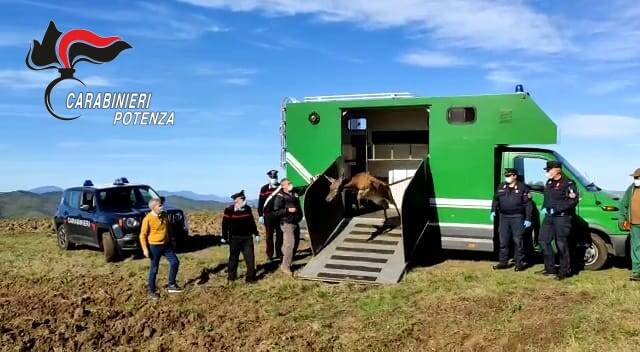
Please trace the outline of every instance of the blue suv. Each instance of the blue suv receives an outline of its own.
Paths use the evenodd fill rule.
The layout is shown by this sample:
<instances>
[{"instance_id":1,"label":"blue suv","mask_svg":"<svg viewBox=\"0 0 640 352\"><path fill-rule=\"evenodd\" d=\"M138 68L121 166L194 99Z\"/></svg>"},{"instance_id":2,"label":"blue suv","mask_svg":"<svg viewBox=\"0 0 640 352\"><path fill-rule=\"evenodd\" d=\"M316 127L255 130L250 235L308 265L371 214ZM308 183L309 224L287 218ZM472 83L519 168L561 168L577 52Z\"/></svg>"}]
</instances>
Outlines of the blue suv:
<instances>
[{"instance_id":1,"label":"blue suv","mask_svg":"<svg viewBox=\"0 0 640 352\"><path fill-rule=\"evenodd\" d=\"M54 222L57 233L58 246L65 250L71 249L76 245L84 245L99 248L103 251L107 262L115 261L125 252L140 251L139 238L140 228L142 220L149 211L148 203L151 198L158 198L165 202L164 197L160 197L150 186L138 184L130 184L126 178L119 178L113 184L100 187L94 186L90 180L85 181L82 187L69 188L65 190L54 218ZM163 204L165 213L161 216L166 216L169 222L169 235L178 245L182 244L187 240L188 232L188 225L186 217L182 210Z\"/></svg>"}]
</instances>

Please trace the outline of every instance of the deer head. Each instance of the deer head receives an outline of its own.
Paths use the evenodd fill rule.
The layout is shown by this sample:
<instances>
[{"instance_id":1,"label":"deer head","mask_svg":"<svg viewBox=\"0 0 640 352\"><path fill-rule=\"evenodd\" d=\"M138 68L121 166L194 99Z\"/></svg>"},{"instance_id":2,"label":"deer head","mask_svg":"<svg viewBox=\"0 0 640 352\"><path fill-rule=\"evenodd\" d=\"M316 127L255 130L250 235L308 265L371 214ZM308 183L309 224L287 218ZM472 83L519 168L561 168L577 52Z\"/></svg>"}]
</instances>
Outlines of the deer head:
<instances>
[{"instance_id":1,"label":"deer head","mask_svg":"<svg viewBox=\"0 0 640 352\"><path fill-rule=\"evenodd\" d=\"M325 199L327 203L328 202L331 202L337 195L340 190L342 184L345 179L344 176L340 176L339 178L335 179L325 175L325 177L330 183L329 188L329 192Z\"/></svg>"}]
</instances>

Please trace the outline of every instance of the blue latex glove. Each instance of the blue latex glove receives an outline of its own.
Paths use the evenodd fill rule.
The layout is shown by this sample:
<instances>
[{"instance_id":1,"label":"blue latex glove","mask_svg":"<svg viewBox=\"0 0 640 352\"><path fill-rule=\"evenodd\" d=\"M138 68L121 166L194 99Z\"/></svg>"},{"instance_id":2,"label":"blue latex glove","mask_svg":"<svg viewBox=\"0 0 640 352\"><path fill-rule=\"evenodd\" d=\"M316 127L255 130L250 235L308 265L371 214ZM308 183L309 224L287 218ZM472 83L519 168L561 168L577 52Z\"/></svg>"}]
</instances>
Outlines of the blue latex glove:
<instances>
[{"instance_id":1,"label":"blue latex glove","mask_svg":"<svg viewBox=\"0 0 640 352\"><path fill-rule=\"evenodd\" d=\"M528 220L525 220L524 223L524 227L527 228L531 227L532 226L532 222Z\"/></svg>"},{"instance_id":2,"label":"blue latex glove","mask_svg":"<svg viewBox=\"0 0 640 352\"><path fill-rule=\"evenodd\" d=\"M549 214L552 215L556 212L554 210L552 207L549 211Z\"/></svg>"},{"instance_id":3,"label":"blue latex glove","mask_svg":"<svg viewBox=\"0 0 640 352\"><path fill-rule=\"evenodd\" d=\"M260 224L264 225L264 217L262 216L259 217L259 222Z\"/></svg>"},{"instance_id":4,"label":"blue latex glove","mask_svg":"<svg viewBox=\"0 0 640 352\"><path fill-rule=\"evenodd\" d=\"M490 221L493 222L495 218L496 213L495 212L491 212L490 217Z\"/></svg>"},{"instance_id":5,"label":"blue latex glove","mask_svg":"<svg viewBox=\"0 0 640 352\"><path fill-rule=\"evenodd\" d=\"M540 213L546 216L548 213L547 214L547 209L545 208L541 208L540 212L542 212Z\"/></svg>"},{"instance_id":6,"label":"blue latex glove","mask_svg":"<svg viewBox=\"0 0 640 352\"><path fill-rule=\"evenodd\" d=\"M255 238L255 242L258 243L259 243L261 239L260 236L256 235Z\"/></svg>"}]
</instances>

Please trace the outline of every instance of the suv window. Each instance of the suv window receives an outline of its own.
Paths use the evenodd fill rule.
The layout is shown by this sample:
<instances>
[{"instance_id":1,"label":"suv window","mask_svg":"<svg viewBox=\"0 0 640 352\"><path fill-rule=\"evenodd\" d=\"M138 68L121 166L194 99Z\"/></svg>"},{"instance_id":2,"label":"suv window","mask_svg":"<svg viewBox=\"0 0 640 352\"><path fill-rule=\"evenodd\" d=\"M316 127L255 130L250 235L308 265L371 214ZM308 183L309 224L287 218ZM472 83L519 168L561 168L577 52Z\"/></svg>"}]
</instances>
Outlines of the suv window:
<instances>
[{"instance_id":1,"label":"suv window","mask_svg":"<svg viewBox=\"0 0 640 352\"><path fill-rule=\"evenodd\" d=\"M90 210L94 208L94 199L93 192L91 191L83 191L82 194L82 201L81 205L83 206L85 205L89 206Z\"/></svg>"},{"instance_id":2,"label":"suv window","mask_svg":"<svg viewBox=\"0 0 640 352\"><path fill-rule=\"evenodd\" d=\"M107 211L128 211L134 208L139 209L148 207L148 201L152 198L159 198L159 195L151 189L147 187L118 187L99 191L98 196L98 202L102 210Z\"/></svg>"},{"instance_id":3,"label":"suv window","mask_svg":"<svg viewBox=\"0 0 640 352\"><path fill-rule=\"evenodd\" d=\"M80 205L80 200L82 195L82 191L77 190L66 191L65 204L68 206L75 209L79 209Z\"/></svg>"},{"instance_id":4,"label":"suv window","mask_svg":"<svg viewBox=\"0 0 640 352\"><path fill-rule=\"evenodd\" d=\"M543 191L547 180L546 174L544 170L547 160L539 157L525 157L521 156L514 159L515 167L518 171L524 183L531 189L537 191Z\"/></svg>"}]
</instances>

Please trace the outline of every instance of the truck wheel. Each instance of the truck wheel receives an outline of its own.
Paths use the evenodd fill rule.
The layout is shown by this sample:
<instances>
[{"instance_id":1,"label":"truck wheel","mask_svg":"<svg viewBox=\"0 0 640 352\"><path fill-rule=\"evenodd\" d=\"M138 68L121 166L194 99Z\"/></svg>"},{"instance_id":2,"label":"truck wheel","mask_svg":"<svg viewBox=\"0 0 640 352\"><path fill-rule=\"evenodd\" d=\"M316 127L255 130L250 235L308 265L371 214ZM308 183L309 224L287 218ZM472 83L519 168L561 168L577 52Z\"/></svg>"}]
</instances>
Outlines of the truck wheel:
<instances>
[{"instance_id":1,"label":"truck wheel","mask_svg":"<svg viewBox=\"0 0 640 352\"><path fill-rule=\"evenodd\" d=\"M107 262L113 262L117 260L119 256L119 253L117 245L115 241L109 232L106 232L101 235L102 241L102 245L105 258Z\"/></svg>"},{"instance_id":2,"label":"truck wheel","mask_svg":"<svg viewBox=\"0 0 640 352\"><path fill-rule=\"evenodd\" d=\"M63 223L63 225L59 226L58 230L57 231L57 238L58 244L61 249L68 250L72 249L75 245L69 241L68 237L68 233L66 228Z\"/></svg>"},{"instance_id":3,"label":"truck wheel","mask_svg":"<svg viewBox=\"0 0 640 352\"><path fill-rule=\"evenodd\" d=\"M608 249L605 241L597 234L591 233L591 238L592 242L588 244L586 248L584 257L585 265L585 270L598 270L605 266L608 260Z\"/></svg>"}]
</instances>

